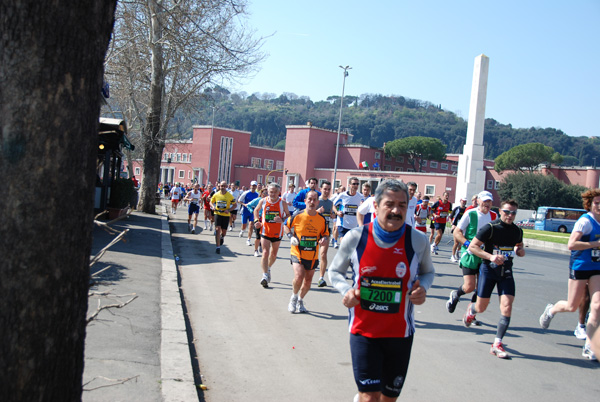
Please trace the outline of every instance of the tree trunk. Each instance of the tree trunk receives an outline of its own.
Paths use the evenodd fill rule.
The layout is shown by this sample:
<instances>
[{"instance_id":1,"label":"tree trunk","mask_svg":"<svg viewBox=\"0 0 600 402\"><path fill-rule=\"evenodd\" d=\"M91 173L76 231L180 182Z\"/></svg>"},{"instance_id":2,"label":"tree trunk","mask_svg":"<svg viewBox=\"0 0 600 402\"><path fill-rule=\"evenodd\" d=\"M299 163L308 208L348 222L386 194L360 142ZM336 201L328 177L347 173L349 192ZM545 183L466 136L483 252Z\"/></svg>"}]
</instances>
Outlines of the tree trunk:
<instances>
[{"instance_id":1,"label":"tree trunk","mask_svg":"<svg viewBox=\"0 0 600 402\"><path fill-rule=\"evenodd\" d=\"M149 111L147 121L143 133L144 155L143 159L144 173L142 188L137 209L147 213L155 214L156 194L159 180L161 155L164 145L164 131L161 127L162 103L164 88L164 79L162 47L161 8L156 4L156 0L150 0L148 4L151 17L150 42L150 47L152 55L151 62L151 85Z\"/></svg>"},{"instance_id":2,"label":"tree trunk","mask_svg":"<svg viewBox=\"0 0 600 402\"><path fill-rule=\"evenodd\" d=\"M92 2L51 2L34 0L0 2L0 176L3 182L0 204L0 377L0 398L4 401L76 401L81 399L91 239L100 96L103 74L103 62L112 29L116 0Z\"/></svg>"}]
</instances>

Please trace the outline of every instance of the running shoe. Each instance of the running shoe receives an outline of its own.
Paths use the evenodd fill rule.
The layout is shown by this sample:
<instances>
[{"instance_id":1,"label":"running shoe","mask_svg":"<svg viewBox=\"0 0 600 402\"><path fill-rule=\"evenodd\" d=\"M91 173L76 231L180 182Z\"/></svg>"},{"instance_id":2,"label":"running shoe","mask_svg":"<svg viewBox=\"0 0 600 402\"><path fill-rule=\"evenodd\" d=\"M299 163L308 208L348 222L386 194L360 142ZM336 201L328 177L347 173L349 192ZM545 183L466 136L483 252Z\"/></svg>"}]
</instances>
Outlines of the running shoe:
<instances>
[{"instance_id":1,"label":"running shoe","mask_svg":"<svg viewBox=\"0 0 600 402\"><path fill-rule=\"evenodd\" d=\"M216 254L220 254L220 247L217 247L216 250Z\"/></svg>"},{"instance_id":2,"label":"running shoe","mask_svg":"<svg viewBox=\"0 0 600 402\"><path fill-rule=\"evenodd\" d=\"M339 247L339 243L337 242L336 241L333 248L336 249L340 248Z\"/></svg>"},{"instance_id":3,"label":"running shoe","mask_svg":"<svg viewBox=\"0 0 600 402\"><path fill-rule=\"evenodd\" d=\"M192 227L191 232L191 234L195 234L195 229L196 228Z\"/></svg>"},{"instance_id":4,"label":"running shoe","mask_svg":"<svg viewBox=\"0 0 600 402\"><path fill-rule=\"evenodd\" d=\"M318 283L318 287L326 287L327 285L326 281L322 278L320 279L319 279Z\"/></svg>"},{"instance_id":5,"label":"running shoe","mask_svg":"<svg viewBox=\"0 0 600 402\"><path fill-rule=\"evenodd\" d=\"M449 313L453 313L454 312L458 302L459 302L459 298L457 290L453 290L450 294L449 300L447 301L446 306L447 309Z\"/></svg>"},{"instance_id":6,"label":"running shoe","mask_svg":"<svg viewBox=\"0 0 600 402\"><path fill-rule=\"evenodd\" d=\"M508 354L505 350L502 343L500 342L498 343L494 343L490 349L490 353L495 355L499 358L506 359L510 358Z\"/></svg>"},{"instance_id":7,"label":"running shoe","mask_svg":"<svg viewBox=\"0 0 600 402\"><path fill-rule=\"evenodd\" d=\"M256 257L260 257L261 256L258 251L259 250L255 250L254 252L254 256Z\"/></svg>"},{"instance_id":8,"label":"running shoe","mask_svg":"<svg viewBox=\"0 0 600 402\"><path fill-rule=\"evenodd\" d=\"M578 324L575 330L574 331L574 335L577 339L584 340L585 340L587 336L586 331L586 326L582 327Z\"/></svg>"},{"instance_id":9,"label":"running shoe","mask_svg":"<svg viewBox=\"0 0 600 402\"><path fill-rule=\"evenodd\" d=\"M244 237L243 236L243 230L240 230L239 235L240 238Z\"/></svg>"},{"instance_id":10,"label":"running shoe","mask_svg":"<svg viewBox=\"0 0 600 402\"><path fill-rule=\"evenodd\" d=\"M452 254L451 259L450 257L451 262L456 263L459 261L454 254L453 256Z\"/></svg>"},{"instance_id":11,"label":"running shoe","mask_svg":"<svg viewBox=\"0 0 600 402\"><path fill-rule=\"evenodd\" d=\"M264 287L262 288L267 288L268 286L267 274L263 274L262 278L260 282L260 284Z\"/></svg>"},{"instance_id":12,"label":"running shoe","mask_svg":"<svg viewBox=\"0 0 600 402\"><path fill-rule=\"evenodd\" d=\"M550 316L550 311L553 306L553 304L547 304L547 305L543 313L540 317L539 321L540 325L543 329L547 329L548 328L553 317Z\"/></svg>"},{"instance_id":13,"label":"running shoe","mask_svg":"<svg viewBox=\"0 0 600 402\"><path fill-rule=\"evenodd\" d=\"M582 356L587 358L592 361L597 361L597 359L594 353L591 349L590 344L586 342L586 343L583 348L582 352Z\"/></svg>"},{"instance_id":14,"label":"running shoe","mask_svg":"<svg viewBox=\"0 0 600 402\"><path fill-rule=\"evenodd\" d=\"M297 303L297 313L308 313L308 310L305 308L303 300L298 300Z\"/></svg>"},{"instance_id":15,"label":"running shoe","mask_svg":"<svg viewBox=\"0 0 600 402\"><path fill-rule=\"evenodd\" d=\"M246 245L249 246L251 246L251 240L249 239L246 240Z\"/></svg>"},{"instance_id":16,"label":"running shoe","mask_svg":"<svg viewBox=\"0 0 600 402\"><path fill-rule=\"evenodd\" d=\"M192 224L188 224L188 231L191 232L192 230Z\"/></svg>"},{"instance_id":17,"label":"running shoe","mask_svg":"<svg viewBox=\"0 0 600 402\"><path fill-rule=\"evenodd\" d=\"M291 313L295 313L298 302L298 296L296 295L292 295L288 306L288 311Z\"/></svg>"},{"instance_id":18,"label":"running shoe","mask_svg":"<svg viewBox=\"0 0 600 402\"><path fill-rule=\"evenodd\" d=\"M466 327L470 327L470 326L475 320L476 316L473 314L471 314L471 309L472 303L469 303L469 304L465 313L463 316L463 322Z\"/></svg>"}]
</instances>

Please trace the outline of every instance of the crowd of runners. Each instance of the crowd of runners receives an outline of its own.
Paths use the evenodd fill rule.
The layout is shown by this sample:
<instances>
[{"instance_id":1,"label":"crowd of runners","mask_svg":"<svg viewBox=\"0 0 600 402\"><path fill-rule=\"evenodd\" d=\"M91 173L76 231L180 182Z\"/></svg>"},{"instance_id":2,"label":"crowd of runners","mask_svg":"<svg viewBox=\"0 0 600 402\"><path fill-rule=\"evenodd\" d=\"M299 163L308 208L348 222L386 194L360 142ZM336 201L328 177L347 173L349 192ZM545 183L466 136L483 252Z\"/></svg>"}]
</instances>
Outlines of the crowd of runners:
<instances>
[{"instance_id":1,"label":"crowd of runners","mask_svg":"<svg viewBox=\"0 0 600 402\"><path fill-rule=\"evenodd\" d=\"M290 262L294 273L288 311L292 313L308 313L304 300L312 285L314 273L319 270L318 287L328 286L325 274L329 272L330 284L343 295L342 302L349 310L350 343L355 379L358 388L357 401L395 400L400 394L409 363L414 329L413 306L424 303L435 273L431 255L437 255L443 236L449 231L453 246L450 260L458 265L464 277L445 303L448 313L454 313L462 296L472 294L463 316L464 326L479 325L476 316L485 312L495 288L499 298L500 315L490 353L502 359L509 358L502 341L509 327L515 295L513 262L516 257L524 257L523 230L514 223L519 205L513 200L501 200L498 212L491 211L494 196L486 190L474 195L469 206L464 198L453 208L446 191L434 202L417 191L417 183L392 180L381 181L373 195L367 182L360 188L360 179L351 176L348 189L340 186L333 194L331 183L312 178L297 192L293 183L284 192L276 182L263 187L253 180L248 188L239 189L235 183L222 182L200 188L199 184L186 188L176 185L169 189L172 215L181 201L188 206L188 231L195 235L201 208L204 216L204 230L214 231L215 253L220 254L227 232L235 229L237 215L241 215L240 238L246 238L246 244L254 247L254 256L260 257L260 286L268 288L271 281L271 268L275 262L282 241L290 241ZM584 342L582 356L596 361L600 331L596 331L600 310L600 188L582 193L583 206L588 212L576 223L567 245L572 252L569 265L568 298L548 305L539 320L541 327L547 329L555 313L579 311L579 321L573 334ZM329 246L338 249L331 264L326 257ZM428 222L431 230L427 236Z\"/></svg>"}]
</instances>

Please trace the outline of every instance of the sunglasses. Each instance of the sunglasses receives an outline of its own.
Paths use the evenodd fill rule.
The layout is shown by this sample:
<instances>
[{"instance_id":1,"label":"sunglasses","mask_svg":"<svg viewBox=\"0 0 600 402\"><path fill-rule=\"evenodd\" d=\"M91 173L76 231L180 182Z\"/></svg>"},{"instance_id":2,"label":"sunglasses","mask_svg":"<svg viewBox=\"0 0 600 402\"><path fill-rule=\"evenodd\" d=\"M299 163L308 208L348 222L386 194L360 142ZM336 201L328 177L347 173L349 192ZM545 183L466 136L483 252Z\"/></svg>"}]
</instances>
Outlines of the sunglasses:
<instances>
[{"instance_id":1,"label":"sunglasses","mask_svg":"<svg viewBox=\"0 0 600 402\"><path fill-rule=\"evenodd\" d=\"M504 209L501 211L508 215L516 215L517 213L517 211L513 211Z\"/></svg>"},{"instance_id":2,"label":"sunglasses","mask_svg":"<svg viewBox=\"0 0 600 402\"><path fill-rule=\"evenodd\" d=\"M360 184L358 183L351 183L351 185L353 185L354 187L354 185L358 186Z\"/></svg>"}]
</instances>

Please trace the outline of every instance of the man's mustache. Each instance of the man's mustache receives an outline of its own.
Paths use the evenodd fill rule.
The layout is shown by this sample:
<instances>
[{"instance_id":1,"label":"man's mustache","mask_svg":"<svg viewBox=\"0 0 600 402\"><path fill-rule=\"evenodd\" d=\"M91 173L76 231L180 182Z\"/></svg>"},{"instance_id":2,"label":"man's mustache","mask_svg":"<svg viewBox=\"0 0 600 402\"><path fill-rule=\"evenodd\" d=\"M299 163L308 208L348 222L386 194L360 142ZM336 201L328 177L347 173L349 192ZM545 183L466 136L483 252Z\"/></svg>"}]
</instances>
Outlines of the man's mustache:
<instances>
[{"instance_id":1,"label":"man's mustache","mask_svg":"<svg viewBox=\"0 0 600 402\"><path fill-rule=\"evenodd\" d=\"M386 218L391 220L394 219L400 220L404 218L403 217L401 214L395 214L391 213L387 215Z\"/></svg>"}]
</instances>

